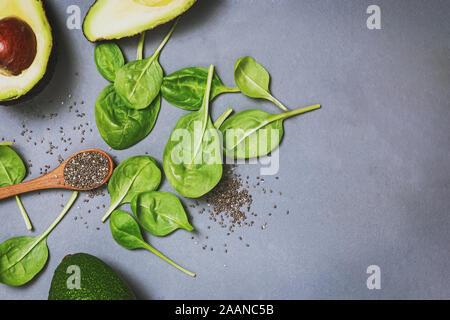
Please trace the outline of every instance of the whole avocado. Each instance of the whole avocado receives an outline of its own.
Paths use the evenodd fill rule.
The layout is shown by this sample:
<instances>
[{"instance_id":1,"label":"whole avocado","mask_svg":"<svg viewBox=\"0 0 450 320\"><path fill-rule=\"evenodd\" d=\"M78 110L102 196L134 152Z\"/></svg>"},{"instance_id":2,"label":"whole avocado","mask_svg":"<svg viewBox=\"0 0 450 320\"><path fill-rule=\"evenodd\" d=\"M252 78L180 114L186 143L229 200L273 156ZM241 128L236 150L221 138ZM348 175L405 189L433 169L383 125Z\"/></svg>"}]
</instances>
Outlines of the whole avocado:
<instances>
[{"instance_id":1,"label":"whole avocado","mask_svg":"<svg viewBox=\"0 0 450 320\"><path fill-rule=\"evenodd\" d=\"M96 257L85 253L78 253L64 257L62 261L56 269L51 283L48 300L135 300L136 298L134 294L128 286L118 276L111 267Z\"/></svg>"}]
</instances>

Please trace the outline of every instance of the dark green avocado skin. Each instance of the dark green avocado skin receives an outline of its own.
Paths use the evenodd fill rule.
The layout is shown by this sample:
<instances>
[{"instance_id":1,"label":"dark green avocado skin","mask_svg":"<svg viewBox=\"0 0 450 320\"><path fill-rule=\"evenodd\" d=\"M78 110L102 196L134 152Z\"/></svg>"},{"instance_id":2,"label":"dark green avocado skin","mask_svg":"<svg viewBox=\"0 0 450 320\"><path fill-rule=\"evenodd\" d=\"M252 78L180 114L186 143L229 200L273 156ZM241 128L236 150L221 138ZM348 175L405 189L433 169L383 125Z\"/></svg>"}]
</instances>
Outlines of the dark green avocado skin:
<instances>
[{"instance_id":1,"label":"dark green avocado skin","mask_svg":"<svg viewBox=\"0 0 450 320\"><path fill-rule=\"evenodd\" d=\"M91 255L84 253L79 253L66 256L56 269L52 280L48 298L50 300L135 300L136 298L134 294L131 290L118 276L113 269L101 260ZM67 289L67 280L72 274L67 273L67 268L72 265L80 267L81 281L80 289Z\"/></svg>"}]
</instances>

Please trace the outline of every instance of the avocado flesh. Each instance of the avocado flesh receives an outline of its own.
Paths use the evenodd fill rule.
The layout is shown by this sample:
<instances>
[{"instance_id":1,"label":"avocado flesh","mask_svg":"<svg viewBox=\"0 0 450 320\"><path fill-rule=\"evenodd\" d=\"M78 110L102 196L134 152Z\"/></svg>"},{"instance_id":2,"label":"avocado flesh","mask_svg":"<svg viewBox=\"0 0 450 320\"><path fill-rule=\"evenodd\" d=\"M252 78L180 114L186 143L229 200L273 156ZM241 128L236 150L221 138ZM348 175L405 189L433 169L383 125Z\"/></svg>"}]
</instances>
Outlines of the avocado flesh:
<instances>
[{"instance_id":1,"label":"avocado flesh","mask_svg":"<svg viewBox=\"0 0 450 320\"><path fill-rule=\"evenodd\" d=\"M23 20L32 28L37 40L37 51L33 63L19 75L15 76L11 76L0 74L0 101L7 101L17 99L26 94L43 78L46 73L49 59L53 45L53 40L50 26L46 17L42 1L38 0L10 0L6 1L0 1L0 19L13 16Z\"/></svg>"},{"instance_id":2,"label":"avocado flesh","mask_svg":"<svg viewBox=\"0 0 450 320\"><path fill-rule=\"evenodd\" d=\"M66 256L56 269L52 280L48 300L136 300L135 295L130 289L119 277L110 266L94 256L84 253L75 254ZM68 288L68 282L73 283L71 277L75 276L73 269L67 269L71 266L75 266L79 267L80 283L80 289L74 288Z\"/></svg>"},{"instance_id":3,"label":"avocado flesh","mask_svg":"<svg viewBox=\"0 0 450 320\"><path fill-rule=\"evenodd\" d=\"M177 17L189 9L197 0L97 0L92 6L86 16L83 25L83 31L87 39L93 42L101 40L118 39L141 33L146 30L151 29L159 25L167 22Z\"/></svg>"}]
</instances>

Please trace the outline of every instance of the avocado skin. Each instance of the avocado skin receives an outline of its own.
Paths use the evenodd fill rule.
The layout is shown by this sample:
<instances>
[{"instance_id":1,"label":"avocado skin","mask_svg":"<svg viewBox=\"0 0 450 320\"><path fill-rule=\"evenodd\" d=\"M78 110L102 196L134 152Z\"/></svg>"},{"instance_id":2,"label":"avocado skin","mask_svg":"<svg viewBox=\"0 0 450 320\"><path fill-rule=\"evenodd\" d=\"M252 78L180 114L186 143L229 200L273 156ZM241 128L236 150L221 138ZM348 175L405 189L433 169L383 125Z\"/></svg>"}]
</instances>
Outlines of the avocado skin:
<instances>
[{"instance_id":1,"label":"avocado skin","mask_svg":"<svg viewBox=\"0 0 450 320\"><path fill-rule=\"evenodd\" d=\"M51 284L48 299L51 300L137 300L134 294L131 290L119 277L110 266L94 256L84 253L78 253L64 257L62 261L56 269ZM81 289L68 289L66 283L71 274L65 273L70 265L75 265L79 267L81 275Z\"/></svg>"}]
</instances>

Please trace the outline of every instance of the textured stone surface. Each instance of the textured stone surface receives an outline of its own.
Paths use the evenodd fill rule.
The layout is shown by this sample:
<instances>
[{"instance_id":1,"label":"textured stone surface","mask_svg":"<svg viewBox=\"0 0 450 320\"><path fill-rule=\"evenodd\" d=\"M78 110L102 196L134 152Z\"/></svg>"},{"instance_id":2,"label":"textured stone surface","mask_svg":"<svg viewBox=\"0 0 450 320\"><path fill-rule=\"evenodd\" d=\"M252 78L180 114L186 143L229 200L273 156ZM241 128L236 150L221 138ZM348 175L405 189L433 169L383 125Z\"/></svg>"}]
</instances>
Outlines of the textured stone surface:
<instances>
[{"instance_id":1,"label":"textured stone surface","mask_svg":"<svg viewBox=\"0 0 450 320\"><path fill-rule=\"evenodd\" d=\"M201 0L183 18L159 60L167 74L184 67L216 65L218 73L227 85L233 85L234 60L249 54L264 65L272 75L272 92L291 109L321 102L323 109L285 122L286 135L281 146L279 179L265 177L267 187L284 194L278 197L253 191L253 211L258 214L258 224L269 222L265 230L256 227L228 236L215 224L189 207L191 201L183 201L197 230L193 241L189 232L179 231L166 238L146 237L152 244L180 264L198 274L196 280L188 277L147 252L126 250L114 243L108 226L100 223L109 201L108 195L85 202L86 194L80 197L72 210L49 237L50 260L42 273L25 288L0 287L0 299L46 299L53 271L65 254L83 252L98 256L117 270L141 298L159 299L324 298L450 298L450 259L448 247L450 240L450 89L449 1L376 1L382 11L382 30L371 31L366 28L366 1L238 0ZM91 1L46 1L57 44L57 66L51 82L39 96L19 106L0 108L0 138L16 139L16 149L24 159L32 159L31 177L38 177L40 167L58 165L57 155L64 157L85 148L101 148L120 160L147 152L161 162L163 149L176 120L185 113L164 101L157 124L147 139L126 151L110 151L95 128L94 101L107 83L95 69L92 45L79 31L66 29L66 7L79 3L84 16ZM68 192L47 191L22 196L38 235L51 223L70 196ZM11 199L0 202L0 241L27 233L15 201ZM236 93L217 98L211 109L215 119L229 107L239 110L254 106L275 113L279 110L271 103L249 99ZM150 55L170 27L166 24L148 33L145 54ZM374 264L381 267L381 290L368 290L366 268ZM137 37L118 41L129 59L135 59L137 41ZM255 183L259 165L239 166L237 171ZM72 145L61 141L60 126L66 138L71 137ZM84 137L77 126L89 122ZM58 148L47 154L49 140ZM173 191L167 181L163 181L162 190ZM32 131L21 136L22 124ZM200 249L205 243L215 251ZM224 242L228 243L228 254L224 253Z\"/></svg>"}]
</instances>

